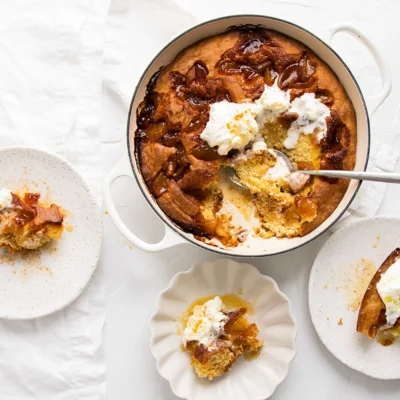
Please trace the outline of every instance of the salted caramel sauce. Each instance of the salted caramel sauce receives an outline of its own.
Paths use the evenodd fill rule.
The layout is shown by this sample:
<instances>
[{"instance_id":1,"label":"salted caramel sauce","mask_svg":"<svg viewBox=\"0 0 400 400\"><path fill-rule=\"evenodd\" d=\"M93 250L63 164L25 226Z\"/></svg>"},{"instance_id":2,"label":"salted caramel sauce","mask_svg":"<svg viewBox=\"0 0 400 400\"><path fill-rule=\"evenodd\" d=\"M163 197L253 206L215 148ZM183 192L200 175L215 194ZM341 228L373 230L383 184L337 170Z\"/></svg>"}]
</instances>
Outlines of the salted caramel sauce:
<instances>
[{"instance_id":1,"label":"salted caramel sauce","mask_svg":"<svg viewBox=\"0 0 400 400\"><path fill-rule=\"evenodd\" d=\"M257 351L253 352L247 352L243 353L243 356L246 361L251 361L260 357L261 353L263 348L261 346Z\"/></svg>"},{"instance_id":2,"label":"salted caramel sauce","mask_svg":"<svg viewBox=\"0 0 400 400\"><path fill-rule=\"evenodd\" d=\"M295 204L300 215L304 220L312 220L315 216L317 213L317 206L316 202L312 199L307 197L297 196L295 198Z\"/></svg>"}]
</instances>

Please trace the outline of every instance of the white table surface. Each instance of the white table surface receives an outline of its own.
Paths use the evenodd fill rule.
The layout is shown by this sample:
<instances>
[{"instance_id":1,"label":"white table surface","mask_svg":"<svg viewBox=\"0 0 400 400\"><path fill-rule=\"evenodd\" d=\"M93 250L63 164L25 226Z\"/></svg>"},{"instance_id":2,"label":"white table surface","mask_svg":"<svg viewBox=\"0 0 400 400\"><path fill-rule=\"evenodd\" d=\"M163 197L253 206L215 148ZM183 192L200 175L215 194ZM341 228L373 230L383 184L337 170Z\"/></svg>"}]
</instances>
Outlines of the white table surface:
<instances>
[{"instance_id":1,"label":"white table surface","mask_svg":"<svg viewBox=\"0 0 400 400\"><path fill-rule=\"evenodd\" d=\"M101 266L105 272L107 291L106 353L107 365L107 400L157 399L164 400L176 399L169 388L169 384L158 375L154 360L149 351L148 320L154 311L157 295L177 272L188 269L196 261L217 259L217 255L189 244L180 246L157 254L147 254L133 247L117 232L108 216L104 214L104 242ZM308 309L307 288L310 268L317 253L331 233L326 233L315 241L297 250L279 256L242 260L256 265L261 272L274 278L290 299L298 326L297 355L291 366L288 377L271 398L275 399L344 400L358 397L364 400L381 399L398 399L400 395L400 381L378 381L351 370L333 357L320 342L311 323ZM375 41L390 63L393 77L393 89L389 98L372 118L372 135L377 137L389 132L399 105L400 87L399 76L400 24L397 19L400 14L400 3L396 0L336 0L331 2L314 0L282 1L277 0L267 1L231 1L226 9L225 14L256 13L277 16L297 23L314 32L335 23L350 22L363 30ZM117 184L116 193L121 213L126 220L135 221L143 238L157 238L161 234L163 227L134 188L135 183L124 181ZM364 92L371 93L380 86L376 68L371 58L357 42L340 34L333 44L349 64L359 81ZM175 0L178 4L195 14L198 19L205 20L221 15L221 7L214 7L216 1L201 1ZM385 200L378 214L399 215L400 186L393 185L388 188ZM113 146L113 152L123 153L125 142L122 138L121 142L103 146ZM115 159L105 159L105 169L110 168ZM400 150L400 142L393 144ZM102 122L106 123L105 119L113 117L104 116Z\"/></svg>"}]
</instances>

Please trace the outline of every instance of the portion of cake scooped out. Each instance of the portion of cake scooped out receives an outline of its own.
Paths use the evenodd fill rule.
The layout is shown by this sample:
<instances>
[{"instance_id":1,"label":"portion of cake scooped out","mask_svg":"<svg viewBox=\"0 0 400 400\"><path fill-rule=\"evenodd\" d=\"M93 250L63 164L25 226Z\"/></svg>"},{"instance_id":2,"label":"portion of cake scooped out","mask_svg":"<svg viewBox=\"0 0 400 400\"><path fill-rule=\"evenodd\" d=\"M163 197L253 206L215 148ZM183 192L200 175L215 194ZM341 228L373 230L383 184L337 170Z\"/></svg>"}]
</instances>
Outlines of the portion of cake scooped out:
<instances>
[{"instance_id":1,"label":"portion of cake scooped out","mask_svg":"<svg viewBox=\"0 0 400 400\"><path fill-rule=\"evenodd\" d=\"M60 207L54 204L49 207L39 204L40 194L34 193L26 193L22 196L14 193L7 189L0 189L0 247L7 248L14 251L23 250L33 250L42 246L52 240L57 240L61 237L63 230L63 215L60 210Z\"/></svg>"},{"instance_id":2,"label":"portion of cake scooped out","mask_svg":"<svg viewBox=\"0 0 400 400\"><path fill-rule=\"evenodd\" d=\"M184 321L184 328L182 338L183 345L186 350L191 353L191 362L197 374L200 378L208 378L209 380L222 375L231 369L235 361L243 354L255 353L259 351L263 344L262 340L257 339L258 331L257 325L248 321L246 317L247 308L243 307L228 311L225 306L220 297L217 296L201 304L195 305L188 313Z\"/></svg>"},{"instance_id":3,"label":"portion of cake scooped out","mask_svg":"<svg viewBox=\"0 0 400 400\"><path fill-rule=\"evenodd\" d=\"M385 346L390 345L400 336L400 248L396 248L386 259L380 267L372 279L367 289L362 301L358 317L357 326L357 331L372 339L378 336L378 342Z\"/></svg>"}]
</instances>

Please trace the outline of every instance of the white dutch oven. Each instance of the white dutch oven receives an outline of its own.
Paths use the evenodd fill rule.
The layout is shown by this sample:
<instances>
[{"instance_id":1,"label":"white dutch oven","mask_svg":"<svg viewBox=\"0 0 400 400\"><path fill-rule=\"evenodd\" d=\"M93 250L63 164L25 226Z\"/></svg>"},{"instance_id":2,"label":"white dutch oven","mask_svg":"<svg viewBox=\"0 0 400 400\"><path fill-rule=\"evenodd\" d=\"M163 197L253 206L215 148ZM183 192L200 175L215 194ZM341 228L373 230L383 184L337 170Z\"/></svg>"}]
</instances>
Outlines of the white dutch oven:
<instances>
[{"instance_id":1,"label":"white dutch oven","mask_svg":"<svg viewBox=\"0 0 400 400\"><path fill-rule=\"evenodd\" d=\"M388 95L391 89L391 81L388 67L375 46L357 29L350 25L340 25L324 32L328 43L337 32L344 31L360 39L373 55L381 72L383 85L378 94L364 98L354 77L339 55L317 36L298 26L288 22L270 17L250 15L242 15L216 19L199 25L183 33L167 45L151 62L139 81L132 99L129 116L127 133L128 153L106 178L104 184L104 197L108 212L115 225L124 237L136 246L146 251L155 252L183 243L189 242L218 253L237 256L263 256L276 254L288 251L310 242L332 226L340 218L356 195L360 185L360 181L352 180L342 200L336 209L317 229L302 237L287 239L262 239L249 237L244 246L229 248L211 246L195 239L193 235L185 232L164 214L149 191L141 174L134 147L134 134L136 130L136 109L145 96L146 86L151 78L159 69L172 61L182 50L200 40L226 31L229 27L246 24L257 25L280 32L301 42L307 46L329 65L336 74L350 97L356 112L357 124L357 149L355 170L361 171L366 169L369 154L370 138L369 118ZM154 244L143 241L127 227L119 216L111 195L111 184L121 176L134 177L143 195L155 212L165 224L165 235L159 243Z\"/></svg>"}]
</instances>

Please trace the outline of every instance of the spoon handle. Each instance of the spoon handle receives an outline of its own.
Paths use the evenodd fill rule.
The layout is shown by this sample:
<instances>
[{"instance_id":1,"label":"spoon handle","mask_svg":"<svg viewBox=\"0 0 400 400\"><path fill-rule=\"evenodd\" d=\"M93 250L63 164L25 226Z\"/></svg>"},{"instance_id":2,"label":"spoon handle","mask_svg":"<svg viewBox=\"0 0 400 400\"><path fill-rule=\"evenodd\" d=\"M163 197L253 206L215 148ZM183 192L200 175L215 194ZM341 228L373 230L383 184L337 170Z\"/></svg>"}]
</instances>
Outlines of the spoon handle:
<instances>
[{"instance_id":1,"label":"spoon handle","mask_svg":"<svg viewBox=\"0 0 400 400\"><path fill-rule=\"evenodd\" d=\"M390 183L400 183L400 173L391 173L369 172L346 171L328 170L302 170L301 172L305 174L317 176L321 176L335 178L342 178L362 180L373 181L385 182Z\"/></svg>"}]
</instances>

